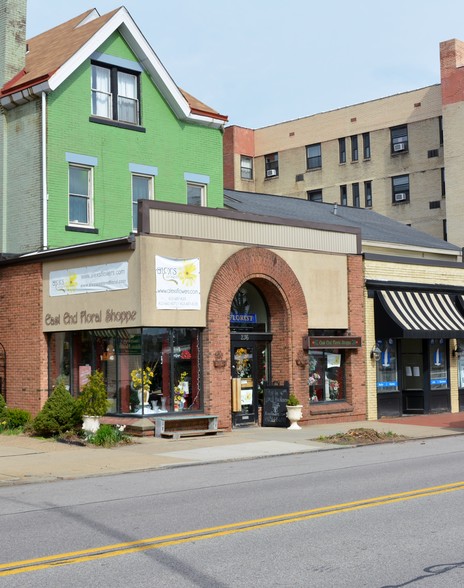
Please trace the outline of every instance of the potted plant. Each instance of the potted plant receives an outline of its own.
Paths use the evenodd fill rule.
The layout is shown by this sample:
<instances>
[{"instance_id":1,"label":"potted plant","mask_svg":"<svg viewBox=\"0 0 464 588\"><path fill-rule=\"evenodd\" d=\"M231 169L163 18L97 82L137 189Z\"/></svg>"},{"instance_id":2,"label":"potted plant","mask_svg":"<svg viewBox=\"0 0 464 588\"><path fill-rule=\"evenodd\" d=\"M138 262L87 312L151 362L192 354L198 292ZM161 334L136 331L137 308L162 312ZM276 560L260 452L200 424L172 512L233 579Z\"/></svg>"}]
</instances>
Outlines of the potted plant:
<instances>
[{"instance_id":1,"label":"potted plant","mask_svg":"<svg viewBox=\"0 0 464 588\"><path fill-rule=\"evenodd\" d=\"M97 370L89 376L88 380L84 385L81 393L77 399L77 405L83 420L82 429L88 433L94 433L99 429L101 416L105 415L109 407L109 402L102 372Z\"/></svg>"},{"instance_id":2,"label":"potted plant","mask_svg":"<svg viewBox=\"0 0 464 588\"><path fill-rule=\"evenodd\" d=\"M302 406L298 398L291 392L287 401L287 417L291 424L287 429L301 429L297 422L302 418Z\"/></svg>"}]
</instances>

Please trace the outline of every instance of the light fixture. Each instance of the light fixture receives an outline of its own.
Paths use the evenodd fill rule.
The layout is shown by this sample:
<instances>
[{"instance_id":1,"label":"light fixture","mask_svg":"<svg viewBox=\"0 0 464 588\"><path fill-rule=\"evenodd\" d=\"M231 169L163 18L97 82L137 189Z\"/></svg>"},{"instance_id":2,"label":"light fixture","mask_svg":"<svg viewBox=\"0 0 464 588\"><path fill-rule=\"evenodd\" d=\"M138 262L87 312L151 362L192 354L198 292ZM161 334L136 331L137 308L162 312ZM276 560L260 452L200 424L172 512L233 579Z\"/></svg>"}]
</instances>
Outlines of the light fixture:
<instances>
[{"instance_id":1,"label":"light fixture","mask_svg":"<svg viewBox=\"0 0 464 588\"><path fill-rule=\"evenodd\" d=\"M381 351L379 347L375 344L372 349L370 355L371 359L373 359L377 362L380 360L381 356Z\"/></svg>"}]
</instances>

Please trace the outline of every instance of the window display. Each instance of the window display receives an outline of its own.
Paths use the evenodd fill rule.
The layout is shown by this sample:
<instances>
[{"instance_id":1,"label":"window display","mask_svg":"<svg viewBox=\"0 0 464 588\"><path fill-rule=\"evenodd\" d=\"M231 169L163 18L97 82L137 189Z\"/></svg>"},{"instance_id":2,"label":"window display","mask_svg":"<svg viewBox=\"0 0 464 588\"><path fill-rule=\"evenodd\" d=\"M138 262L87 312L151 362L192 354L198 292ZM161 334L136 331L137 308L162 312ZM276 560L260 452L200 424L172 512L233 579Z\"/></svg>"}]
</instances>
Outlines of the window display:
<instances>
[{"instance_id":1,"label":"window display","mask_svg":"<svg viewBox=\"0 0 464 588\"><path fill-rule=\"evenodd\" d=\"M344 350L311 350L309 353L309 377L308 381L309 389L310 401L315 402L321 401L326 402L345 400L344 368Z\"/></svg>"},{"instance_id":2,"label":"window display","mask_svg":"<svg viewBox=\"0 0 464 588\"><path fill-rule=\"evenodd\" d=\"M398 390L397 357L397 349L396 340L392 339L385 340L379 339L377 342L377 346L381 352L379 360L376 363L376 370L377 392L390 392Z\"/></svg>"}]
</instances>

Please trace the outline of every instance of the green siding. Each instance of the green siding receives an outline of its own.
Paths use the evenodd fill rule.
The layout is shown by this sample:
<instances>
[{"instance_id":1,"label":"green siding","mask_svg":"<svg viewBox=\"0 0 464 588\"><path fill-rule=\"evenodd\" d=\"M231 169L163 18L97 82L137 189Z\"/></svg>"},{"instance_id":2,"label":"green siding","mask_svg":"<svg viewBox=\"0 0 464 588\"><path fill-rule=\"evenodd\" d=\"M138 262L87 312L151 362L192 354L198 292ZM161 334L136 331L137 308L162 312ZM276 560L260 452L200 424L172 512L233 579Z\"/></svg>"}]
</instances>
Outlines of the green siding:
<instances>
[{"instance_id":1,"label":"green siding","mask_svg":"<svg viewBox=\"0 0 464 588\"><path fill-rule=\"evenodd\" d=\"M155 179L155 199L176 203L186 203L185 172L209 176L208 207L223 207L222 130L182 122L178 120L148 76L142 72L141 87L142 126L146 129L146 133L95 123L89 121L91 102L89 60L48 97L48 200L49 246L54 247L128 235L132 228L130 163L158 167L158 174ZM68 220L68 164L65 158L67 152L97 157L99 163L94 170L94 226L98 231L98 235L64 230ZM133 61L138 61L123 39L116 32L98 51Z\"/></svg>"}]
</instances>

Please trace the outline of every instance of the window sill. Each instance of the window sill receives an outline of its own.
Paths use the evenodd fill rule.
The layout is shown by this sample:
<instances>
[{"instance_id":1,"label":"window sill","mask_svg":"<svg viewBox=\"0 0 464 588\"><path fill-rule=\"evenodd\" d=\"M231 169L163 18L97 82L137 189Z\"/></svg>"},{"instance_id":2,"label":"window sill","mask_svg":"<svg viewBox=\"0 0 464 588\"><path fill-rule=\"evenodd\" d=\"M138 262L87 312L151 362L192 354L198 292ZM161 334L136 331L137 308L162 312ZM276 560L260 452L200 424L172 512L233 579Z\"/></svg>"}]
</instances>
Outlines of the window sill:
<instances>
[{"instance_id":1,"label":"window sill","mask_svg":"<svg viewBox=\"0 0 464 588\"><path fill-rule=\"evenodd\" d=\"M307 168L306 172L311 172L320 171L322 170L322 166L318 166L320 167L308 168Z\"/></svg>"},{"instance_id":2,"label":"window sill","mask_svg":"<svg viewBox=\"0 0 464 588\"><path fill-rule=\"evenodd\" d=\"M350 413L354 410L352 405L345 401L333 401L329 403L321 402L314 403L310 403L310 415L319 415L341 413Z\"/></svg>"},{"instance_id":3,"label":"window sill","mask_svg":"<svg viewBox=\"0 0 464 588\"><path fill-rule=\"evenodd\" d=\"M142 126L118 121L117 120L101 118L101 117L90 116L88 121L95 123L110 126L131 130L138 132L146 133L146 129Z\"/></svg>"},{"instance_id":4,"label":"window sill","mask_svg":"<svg viewBox=\"0 0 464 588\"><path fill-rule=\"evenodd\" d=\"M73 225L66 225L65 228L66 231L77 232L87 233L94 234L98 234L99 230L95 228L81 226Z\"/></svg>"}]
</instances>

